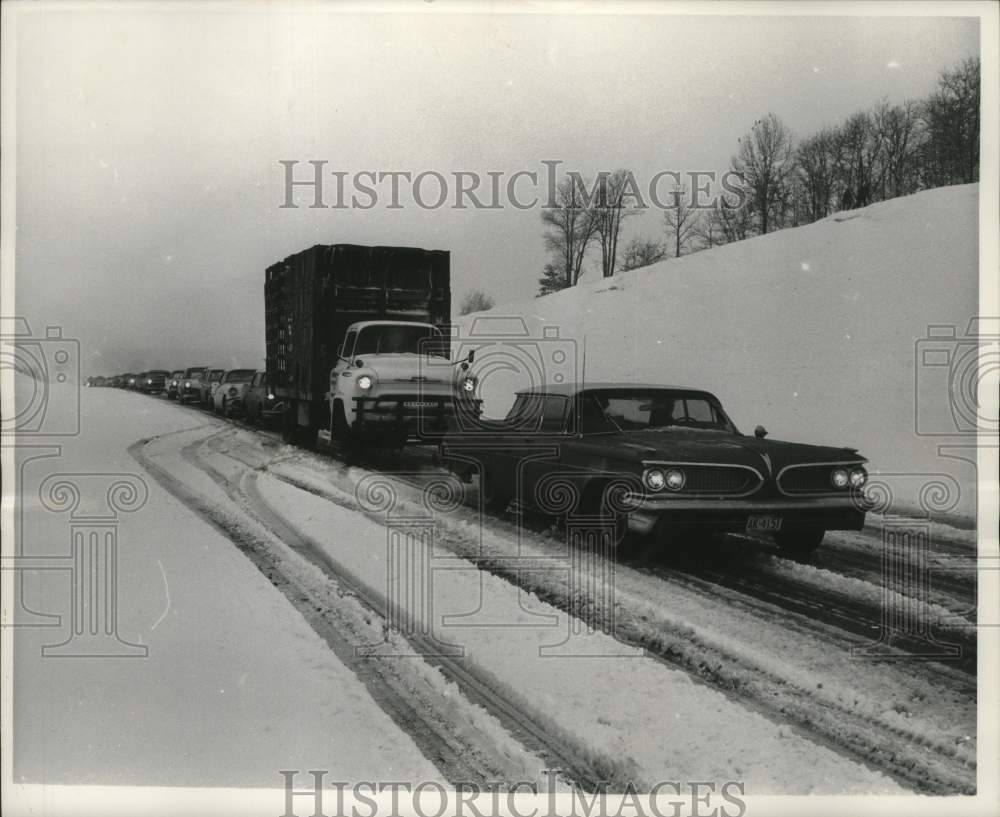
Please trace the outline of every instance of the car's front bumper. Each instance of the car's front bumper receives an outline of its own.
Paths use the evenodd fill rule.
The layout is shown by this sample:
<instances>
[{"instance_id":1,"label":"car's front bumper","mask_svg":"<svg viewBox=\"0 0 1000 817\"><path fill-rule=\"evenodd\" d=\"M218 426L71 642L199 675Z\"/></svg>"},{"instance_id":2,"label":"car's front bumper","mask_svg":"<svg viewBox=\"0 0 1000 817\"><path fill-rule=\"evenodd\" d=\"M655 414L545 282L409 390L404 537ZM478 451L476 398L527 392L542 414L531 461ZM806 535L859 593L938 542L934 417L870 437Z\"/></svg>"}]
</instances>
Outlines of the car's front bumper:
<instances>
[{"instance_id":1,"label":"car's front bumper","mask_svg":"<svg viewBox=\"0 0 1000 817\"><path fill-rule=\"evenodd\" d=\"M661 498L629 497L628 529L644 535L658 528L696 528L727 532L746 531L750 516L767 516L781 518L782 527L814 527L829 530L859 530L863 528L867 508L850 496L826 496L789 499L767 498L753 499L697 498L665 497Z\"/></svg>"}]
</instances>

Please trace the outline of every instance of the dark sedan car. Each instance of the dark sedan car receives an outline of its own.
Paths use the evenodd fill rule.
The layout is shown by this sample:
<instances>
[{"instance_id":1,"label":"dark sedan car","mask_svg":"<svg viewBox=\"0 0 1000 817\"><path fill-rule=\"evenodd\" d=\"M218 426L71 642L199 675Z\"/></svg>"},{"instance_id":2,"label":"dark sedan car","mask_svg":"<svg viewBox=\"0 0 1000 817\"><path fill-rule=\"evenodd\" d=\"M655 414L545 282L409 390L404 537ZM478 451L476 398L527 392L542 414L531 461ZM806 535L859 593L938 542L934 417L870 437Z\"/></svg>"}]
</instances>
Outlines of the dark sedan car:
<instances>
[{"instance_id":1,"label":"dark sedan car","mask_svg":"<svg viewBox=\"0 0 1000 817\"><path fill-rule=\"evenodd\" d=\"M166 383L170 373L164 370L150 370L141 374L138 384L138 389L144 393L149 394L157 394L166 390Z\"/></svg>"},{"instance_id":2,"label":"dark sedan car","mask_svg":"<svg viewBox=\"0 0 1000 817\"><path fill-rule=\"evenodd\" d=\"M201 402L201 383L205 373L207 370L205 366L193 366L184 370L178 392L178 399L181 404L189 402Z\"/></svg>"},{"instance_id":3,"label":"dark sedan car","mask_svg":"<svg viewBox=\"0 0 1000 817\"><path fill-rule=\"evenodd\" d=\"M739 432L715 396L705 391L650 385L543 386L519 393L506 419L465 428L446 436L441 454L455 471L466 477L479 470L482 496L493 509L505 509L512 498L547 513L609 516L639 536L681 530L769 533L784 550L806 554L819 546L827 529L861 530L866 515L861 490L867 478L866 459L855 450L767 440L760 426L752 437Z\"/></svg>"},{"instance_id":4,"label":"dark sedan car","mask_svg":"<svg viewBox=\"0 0 1000 817\"><path fill-rule=\"evenodd\" d=\"M266 372L261 370L255 374L246 392L244 409L247 421L255 425L266 425L280 421L284 413L284 402L278 398L266 382Z\"/></svg>"},{"instance_id":5,"label":"dark sedan car","mask_svg":"<svg viewBox=\"0 0 1000 817\"><path fill-rule=\"evenodd\" d=\"M177 399L183 382L184 370L176 370L171 373L167 381L166 392L166 397L171 400Z\"/></svg>"}]
</instances>

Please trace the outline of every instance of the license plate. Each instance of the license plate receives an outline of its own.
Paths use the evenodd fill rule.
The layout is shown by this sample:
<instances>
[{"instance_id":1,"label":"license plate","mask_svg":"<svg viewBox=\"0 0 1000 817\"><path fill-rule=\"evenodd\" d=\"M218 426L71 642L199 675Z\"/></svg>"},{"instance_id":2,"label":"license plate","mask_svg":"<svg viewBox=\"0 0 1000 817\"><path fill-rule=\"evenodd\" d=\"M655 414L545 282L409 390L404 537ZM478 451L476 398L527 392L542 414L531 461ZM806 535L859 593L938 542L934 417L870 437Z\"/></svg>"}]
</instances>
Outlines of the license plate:
<instances>
[{"instance_id":1,"label":"license plate","mask_svg":"<svg viewBox=\"0 0 1000 817\"><path fill-rule=\"evenodd\" d=\"M748 517L746 528L747 532L771 532L780 531L782 526L782 517L778 516L764 515L752 515Z\"/></svg>"},{"instance_id":2,"label":"license plate","mask_svg":"<svg viewBox=\"0 0 1000 817\"><path fill-rule=\"evenodd\" d=\"M404 407L409 408L432 408L437 406L437 403L433 401L404 401Z\"/></svg>"}]
</instances>

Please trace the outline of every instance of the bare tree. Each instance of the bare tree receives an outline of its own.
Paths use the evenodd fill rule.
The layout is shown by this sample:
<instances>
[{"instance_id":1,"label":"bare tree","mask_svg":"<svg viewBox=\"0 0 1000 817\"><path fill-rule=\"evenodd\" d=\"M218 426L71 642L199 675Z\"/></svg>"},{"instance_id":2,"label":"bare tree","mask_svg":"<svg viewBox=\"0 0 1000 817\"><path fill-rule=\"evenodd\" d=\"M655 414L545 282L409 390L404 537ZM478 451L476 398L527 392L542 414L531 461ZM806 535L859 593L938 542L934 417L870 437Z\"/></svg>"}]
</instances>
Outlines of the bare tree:
<instances>
[{"instance_id":1,"label":"bare tree","mask_svg":"<svg viewBox=\"0 0 1000 817\"><path fill-rule=\"evenodd\" d=\"M587 206L588 202L574 179L568 178L557 184L555 200L556 207L542 209L541 217L546 229L544 236L545 246L555 257L554 263L550 265L554 270L562 270L565 276L565 286L573 286L577 283L586 251L595 234L596 221L594 208Z\"/></svg>"},{"instance_id":2,"label":"bare tree","mask_svg":"<svg viewBox=\"0 0 1000 817\"><path fill-rule=\"evenodd\" d=\"M882 134L875 125L873 116L861 110L850 117L839 131L840 153L839 167L843 188L841 203L842 209L852 209L866 206L872 202L877 191L881 189L881 174L883 170L883 147Z\"/></svg>"},{"instance_id":3,"label":"bare tree","mask_svg":"<svg viewBox=\"0 0 1000 817\"><path fill-rule=\"evenodd\" d=\"M669 243L673 248L675 257L680 257L686 249L694 236L698 221L698 211L692 208L685 187L676 187L671 193L673 204L664 210L664 223Z\"/></svg>"},{"instance_id":4,"label":"bare tree","mask_svg":"<svg viewBox=\"0 0 1000 817\"><path fill-rule=\"evenodd\" d=\"M495 304L494 298L484 291L476 289L467 293L463 299L459 311L459 315L467 315L473 313L486 311L493 308Z\"/></svg>"},{"instance_id":5,"label":"bare tree","mask_svg":"<svg viewBox=\"0 0 1000 817\"><path fill-rule=\"evenodd\" d=\"M881 199L901 196L914 191L917 180L916 165L920 139L919 105L912 101L907 101L901 105L890 106L887 101L880 103L872 113L874 125L881 138L884 170L881 174Z\"/></svg>"},{"instance_id":6,"label":"bare tree","mask_svg":"<svg viewBox=\"0 0 1000 817\"><path fill-rule=\"evenodd\" d=\"M799 183L803 189L808 209L809 220L814 221L826 217L829 213L833 191L836 171L836 153L835 148L837 136L834 130L824 129L817 134L802 141L797 148L795 164Z\"/></svg>"},{"instance_id":7,"label":"bare tree","mask_svg":"<svg viewBox=\"0 0 1000 817\"><path fill-rule=\"evenodd\" d=\"M753 124L750 130L741 140L738 155L732 159L733 170L741 174L755 201L755 208L760 220L760 233L766 234L774 222L780 222L782 218L782 207L788 192L787 178L792 168L792 139L790 131L774 114L770 113Z\"/></svg>"},{"instance_id":8,"label":"bare tree","mask_svg":"<svg viewBox=\"0 0 1000 817\"><path fill-rule=\"evenodd\" d=\"M601 246L603 277L609 277L614 275L619 237L623 220L639 212L634 208L625 207L625 200L629 192L630 171L619 169L608 175L602 175L598 182L598 196L593 208L596 235Z\"/></svg>"},{"instance_id":9,"label":"bare tree","mask_svg":"<svg viewBox=\"0 0 1000 817\"><path fill-rule=\"evenodd\" d=\"M930 186L973 182L979 179L980 71L980 59L968 58L951 71L946 71L940 76L938 89L924 103L923 119L927 137L924 147L926 181Z\"/></svg>"},{"instance_id":10,"label":"bare tree","mask_svg":"<svg viewBox=\"0 0 1000 817\"><path fill-rule=\"evenodd\" d=\"M630 270L654 264L664 259L667 253L664 245L654 240L638 236L630 241L625 247L622 266L622 270Z\"/></svg>"}]
</instances>

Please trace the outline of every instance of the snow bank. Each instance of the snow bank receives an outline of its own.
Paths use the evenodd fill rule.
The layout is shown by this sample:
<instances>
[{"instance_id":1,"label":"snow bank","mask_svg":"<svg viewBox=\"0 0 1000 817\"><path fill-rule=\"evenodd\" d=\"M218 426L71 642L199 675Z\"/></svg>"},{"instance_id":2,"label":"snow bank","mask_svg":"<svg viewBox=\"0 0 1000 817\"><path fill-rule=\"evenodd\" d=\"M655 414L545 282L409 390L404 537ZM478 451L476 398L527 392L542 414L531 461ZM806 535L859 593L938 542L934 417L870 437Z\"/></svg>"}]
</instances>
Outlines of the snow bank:
<instances>
[{"instance_id":1,"label":"snow bank","mask_svg":"<svg viewBox=\"0 0 1000 817\"><path fill-rule=\"evenodd\" d=\"M762 422L775 438L858 447L885 476L897 499L916 506L926 474L947 473L962 487L951 511L972 517L975 506L975 475L970 464L938 455L938 446L947 439L917 434L915 414L919 402L921 432L954 429L945 376L952 369L924 365L920 356L930 326L953 326L959 341L978 308L978 184L933 190L835 215L811 225L783 231L618 274L608 279L586 280L573 289L458 319L463 337L495 331L497 317L520 317L534 337L543 337L543 326L558 327L563 349L575 347L579 377L586 347L586 381L651 382L707 388L718 395L737 424L745 431ZM477 360L487 414L502 414L512 402L512 387L526 383L526 376L498 366L485 349ZM554 370L551 356L540 355L547 372ZM543 341L539 348L552 350L559 341Z\"/></svg>"}]
</instances>

